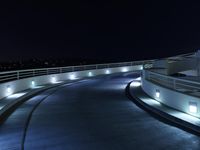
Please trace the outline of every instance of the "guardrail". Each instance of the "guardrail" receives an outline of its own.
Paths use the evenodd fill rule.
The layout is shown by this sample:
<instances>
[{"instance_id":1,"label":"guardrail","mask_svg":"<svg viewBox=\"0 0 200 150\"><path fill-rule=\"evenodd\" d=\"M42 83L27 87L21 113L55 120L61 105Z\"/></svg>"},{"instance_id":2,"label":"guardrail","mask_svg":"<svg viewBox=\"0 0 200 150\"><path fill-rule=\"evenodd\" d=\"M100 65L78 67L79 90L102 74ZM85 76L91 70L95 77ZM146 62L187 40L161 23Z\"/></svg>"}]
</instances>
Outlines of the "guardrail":
<instances>
[{"instance_id":1,"label":"guardrail","mask_svg":"<svg viewBox=\"0 0 200 150\"><path fill-rule=\"evenodd\" d=\"M40 76L45 75L58 74L77 71L91 70L102 69L119 67L130 66L139 65L143 65L144 68L150 68L152 67L152 63L156 60L155 59L153 60L134 61L128 62L113 63L99 64L89 65L71 66L64 67L46 68L36 69L18 70L14 71L0 72L0 83L16 80L17 80L30 77ZM187 54L178 55L175 57L186 55L190 55L194 53L189 53Z\"/></svg>"},{"instance_id":2,"label":"guardrail","mask_svg":"<svg viewBox=\"0 0 200 150\"><path fill-rule=\"evenodd\" d=\"M161 74L148 70L144 70L144 75L147 80L160 85L167 87L171 89L180 91L185 92L189 92L191 95L193 91L194 92L200 91L200 82L193 81L185 79L182 79Z\"/></svg>"},{"instance_id":3,"label":"guardrail","mask_svg":"<svg viewBox=\"0 0 200 150\"><path fill-rule=\"evenodd\" d=\"M150 64L154 61L152 60L145 60L147 61L142 61L124 62L118 63L100 64L90 65L72 66L62 67L50 68L32 69L24 70L10 71L4 72L0 72L0 83L6 82L8 81L17 80L25 78L38 76L55 74L59 74L64 73L77 71L92 70L109 68L122 67L127 66L142 65L148 63Z\"/></svg>"}]
</instances>

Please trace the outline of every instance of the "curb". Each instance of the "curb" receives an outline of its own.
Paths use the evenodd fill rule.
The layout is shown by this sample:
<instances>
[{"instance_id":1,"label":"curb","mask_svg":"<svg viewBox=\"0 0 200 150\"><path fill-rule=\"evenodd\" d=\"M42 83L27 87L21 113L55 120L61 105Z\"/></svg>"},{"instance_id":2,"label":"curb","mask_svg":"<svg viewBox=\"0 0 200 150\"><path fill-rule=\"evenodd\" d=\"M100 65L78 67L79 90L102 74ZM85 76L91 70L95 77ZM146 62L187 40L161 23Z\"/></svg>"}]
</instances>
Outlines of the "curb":
<instances>
[{"instance_id":1,"label":"curb","mask_svg":"<svg viewBox=\"0 0 200 150\"><path fill-rule=\"evenodd\" d=\"M68 81L69 82L64 82L52 85L48 85L45 87L37 89L31 91L19 98L18 98L12 102L11 102L5 106L0 110L0 125L4 123L4 121L8 118L10 114L14 112L18 107L26 101L35 96L47 90L57 87L67 84L79 82L84 80L77 80L75 81L70 82Z\"/></svg>"},{"instance_id":2,"label":"curb","mask_svg":"<svg viewBox=\"0 0 200 150\"><path fill-rule=\"evenodd\" d=\"M191 133L196 135L200 136L200 126L198 126L189 122L183 120L179 118L173 116L167 113L149 105L144 102L138 97L137 98L137 94L133 94L129 91L131 90L130 86L133 81L132 81L127 85L126 89L126 93L129 98L137 105L144 110L150 113L151 115L151 112L153 116L158 119L171 125L175 126ZM135 89L143 91L141 87L136 87ZM149 97L145 92L144 94L148 97Z\"/></svg>"}]
</instances>

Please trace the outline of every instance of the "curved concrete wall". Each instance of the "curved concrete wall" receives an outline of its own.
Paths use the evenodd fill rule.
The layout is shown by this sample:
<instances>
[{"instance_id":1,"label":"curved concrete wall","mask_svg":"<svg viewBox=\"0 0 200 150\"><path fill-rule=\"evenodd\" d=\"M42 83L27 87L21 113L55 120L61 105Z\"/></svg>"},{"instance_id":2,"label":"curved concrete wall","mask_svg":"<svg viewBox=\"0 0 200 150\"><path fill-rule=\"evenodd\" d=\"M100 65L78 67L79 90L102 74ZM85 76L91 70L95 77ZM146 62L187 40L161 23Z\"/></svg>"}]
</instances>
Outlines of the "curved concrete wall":
<instances>
[{"instance_id":1,"label":"curved concrete wall","mask_svg":"<svg viewBox=\"0 0 200 150\"><path fill-rule=\"evenodd\" d=\"M142 88L148 95L161 103L162 103L170 107L178 110L192 115L200 118L200 112L199 108L200 104L200 99L196 97L191 96L183 93L181 93L177 91L172 90L153 83L145 79L145 71L143 71L142 86ZM195 103L197 106L197 113L191 113L189 109L189 107L191 103ZM159 99L156 95L156 91L159 90L160 94Z\"/></svg>"},{"instance_id":2,"label":"curved concrete wall","mask_svg":"<svg viewBox=\"0 0 200 150\"><path fill-rule=\"evenodd\" d=\"M130 71L141 70L142 66L143 65L138 65L134 66L121 67L113 68L100 69L90 70L80 71L74 72L70 72L66 73L49 75L39 76L28 78L17 80L0 84L0 99L9 95L10 95L10 92L8 92L8 88L10 88L12 94L13 93L14 93L25 90L25 89L29 89L32 87L32 83L30 82L34 81L36 86L40 86L46 84L48 84L52 82L52 78L53 76L56 80L57 81L61 81L70 80L70 78L81 78L92 76L103 75L108 74L107 70L109 70L109 74L121 72L126 72ZM93 73L89 75L89 72ZM73 73L73 77L72 76Z\"/></svg>"}]
</instances>

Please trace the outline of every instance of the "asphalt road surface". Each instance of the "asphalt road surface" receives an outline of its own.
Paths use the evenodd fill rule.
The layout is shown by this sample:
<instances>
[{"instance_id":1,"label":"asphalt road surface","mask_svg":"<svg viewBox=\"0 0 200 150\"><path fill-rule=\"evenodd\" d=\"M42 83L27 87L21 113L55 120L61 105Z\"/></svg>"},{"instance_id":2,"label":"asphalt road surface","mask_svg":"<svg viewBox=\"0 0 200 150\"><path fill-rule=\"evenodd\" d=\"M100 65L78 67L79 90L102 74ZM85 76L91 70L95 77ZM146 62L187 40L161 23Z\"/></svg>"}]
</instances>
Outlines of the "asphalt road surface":
<instances>
[{"instance_id":1,"label":"asphalt road surface","mask_svg":"<svg viewBox=\"0 0 200 150\"><path fill-rule=\"evenodd\" d=\"M19 150L23 149L28 150L135 150L199 150L200 148L200 137L197 136L170 125L164 123L158 120L134 104L125 94L125 86L138 74L132 73L125 73L121 74L110 75L105 77L98 77L84 80L70 84L63 85L59 87L48 90L30 99L19 107L15 112L11 114L7 120L0 127L0 150Z\"/></svg>"}]
</instances>

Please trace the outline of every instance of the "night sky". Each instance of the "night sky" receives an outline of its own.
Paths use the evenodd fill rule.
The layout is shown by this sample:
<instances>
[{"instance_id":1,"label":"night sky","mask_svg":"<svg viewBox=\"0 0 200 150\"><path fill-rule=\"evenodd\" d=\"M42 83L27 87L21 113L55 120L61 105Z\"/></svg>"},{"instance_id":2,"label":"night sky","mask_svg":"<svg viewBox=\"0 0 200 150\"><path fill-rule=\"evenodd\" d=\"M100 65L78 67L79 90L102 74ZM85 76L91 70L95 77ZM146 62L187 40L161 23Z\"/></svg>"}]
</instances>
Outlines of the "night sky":
<instances>
[{"instance_id":1,"label":"night sky","mask_svg":"<svg viewBox=\"0 0 200 150\"><path fill-rule=\"evenodd\" d=\"M192 52L200 48L200 1L187 1L149 1L121 1L121 2L105 0L106 1L79 1L75 0L62 2L56 1L34 1L26 0L25 2L16 2L10 1L0 5L0 49L1 53L0 60L12 60L32 58L50 58L54 57L59 58L81 58L108 59L116 61L136 60L163 57L184 53Z\"/></svg>"}]
</instances>

